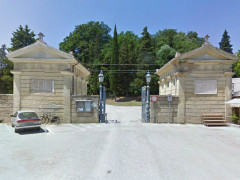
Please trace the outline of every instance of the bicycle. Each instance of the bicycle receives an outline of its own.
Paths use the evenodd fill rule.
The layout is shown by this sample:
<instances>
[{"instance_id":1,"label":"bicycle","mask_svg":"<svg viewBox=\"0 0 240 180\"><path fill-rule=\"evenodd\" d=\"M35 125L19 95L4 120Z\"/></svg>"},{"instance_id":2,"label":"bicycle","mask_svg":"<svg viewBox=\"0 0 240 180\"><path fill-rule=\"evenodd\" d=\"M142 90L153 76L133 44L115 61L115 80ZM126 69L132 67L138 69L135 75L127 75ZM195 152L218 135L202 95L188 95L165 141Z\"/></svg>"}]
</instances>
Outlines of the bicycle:
<instances>
[{"instance_id":1,"label":"bicycle","mask_svg":"<svg viewBox=\"0 0 240 180\"><path fill-rule=\"evenodd\" d=\"M41 118L41 124L45 124L46 123L47 125L48 120L49 122L48 117L50 113L44 112L42 116L40 116Z\"/></svg>"},{"instance_id":2,"label":"bicycle","mask_svg":"<svg viewBox=\"0 0 240 180\"><path fill-rule=\"evenodd\" d=\"M42 116L41 117L41 124L50 124L48 123L55 124L60 124L60 120L59 116L52 115L52 114L48 112L44 112Z\"/></svg>"},{"instance_id":3,"label":"bicycle","mask_svg":"<svg viewBox=\"0 0 240 180\"><path fill-rule=\"evenodd\" d=\"M49 124L47 123L56 124L60 124L60 120L59 116L52 115L51 113L47 113L47 122L45 123Z\"/></svg>"}]
</instances>

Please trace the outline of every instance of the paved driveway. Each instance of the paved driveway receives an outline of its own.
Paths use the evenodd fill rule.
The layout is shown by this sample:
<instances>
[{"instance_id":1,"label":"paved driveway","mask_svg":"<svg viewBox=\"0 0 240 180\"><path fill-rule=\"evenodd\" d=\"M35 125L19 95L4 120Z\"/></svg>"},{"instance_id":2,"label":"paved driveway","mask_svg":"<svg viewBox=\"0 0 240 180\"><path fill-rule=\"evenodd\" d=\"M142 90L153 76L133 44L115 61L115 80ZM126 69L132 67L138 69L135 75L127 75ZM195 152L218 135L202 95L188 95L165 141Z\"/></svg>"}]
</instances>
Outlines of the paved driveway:
<instances>
[{"instance_id":1,"label":"paved driveway","mask_svg":"<svg viewBox=\"0 0 240 180\"><path fill-rule=\"evenodd\" d=\"M141 107L127 107L107 106L108 116L109 120L117 120L121 123L99 124L66 124L58 126L45 126L41 132L37 133L33 131L26 131L20 134L15 134L12 127L0 123L0 179L54 179L130 179L192 179L240 179L240 127L232 127L208 128L201 125L147 124L140 122L141 111Z\"/></svg>"}]
</instances>

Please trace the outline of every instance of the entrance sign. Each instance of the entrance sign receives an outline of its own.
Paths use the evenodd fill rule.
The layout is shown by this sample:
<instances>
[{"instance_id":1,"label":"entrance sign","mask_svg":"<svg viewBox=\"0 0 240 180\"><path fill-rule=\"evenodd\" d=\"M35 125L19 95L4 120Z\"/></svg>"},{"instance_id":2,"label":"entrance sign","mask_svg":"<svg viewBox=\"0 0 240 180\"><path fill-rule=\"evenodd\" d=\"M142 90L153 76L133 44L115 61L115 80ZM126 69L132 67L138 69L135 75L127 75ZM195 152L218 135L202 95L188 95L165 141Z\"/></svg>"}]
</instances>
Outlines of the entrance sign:
<instances>
[{"instance_id":1,"label":"entrance sign","mask_svg":"<svg viewBox=\"0 0 240 180\"><path fill-rule=\"evenodd\" d=\"M151 96L151 101L153 102L157 102L158 98L157 96Z\"/></svg>"},{"instance_id":2,"label":"entrance sign","mask_svg":"<svg viewBox=\"0 0 240 180\"><path fill-rule=\"evenodd\" d=\"M195 94L217 94L217 80L195 80L194 82Z\"/></svg>"},{"instance_id":3,"label":"entrance sign","mask_svg":"<svg viewBox=\"0 0 240 180\"><path fill-rule=\"evenodd\" d=\"M168 95L168 101L171 102L172 100L172 95Z\"/></svg>"}]
</instances>

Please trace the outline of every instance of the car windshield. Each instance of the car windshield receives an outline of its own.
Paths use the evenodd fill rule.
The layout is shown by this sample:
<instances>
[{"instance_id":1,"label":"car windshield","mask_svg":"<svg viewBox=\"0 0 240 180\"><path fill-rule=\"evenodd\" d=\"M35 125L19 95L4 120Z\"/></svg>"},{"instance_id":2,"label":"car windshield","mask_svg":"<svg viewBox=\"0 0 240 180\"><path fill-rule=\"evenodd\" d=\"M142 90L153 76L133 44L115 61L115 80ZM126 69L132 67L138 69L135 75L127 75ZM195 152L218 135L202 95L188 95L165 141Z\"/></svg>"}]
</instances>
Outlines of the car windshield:
<instances>
[{"instance_id":1,"label":"car windshield","mask_svg":"<svg viewBox=\"0 0 240 180\"><path fill-rule=\"evenodd\" d=\"M20 114L19 112L19 117L21 120L32 119L38 119L38 117L36 113L34 112L21 112Z\"/></svg>"}]
</instances>

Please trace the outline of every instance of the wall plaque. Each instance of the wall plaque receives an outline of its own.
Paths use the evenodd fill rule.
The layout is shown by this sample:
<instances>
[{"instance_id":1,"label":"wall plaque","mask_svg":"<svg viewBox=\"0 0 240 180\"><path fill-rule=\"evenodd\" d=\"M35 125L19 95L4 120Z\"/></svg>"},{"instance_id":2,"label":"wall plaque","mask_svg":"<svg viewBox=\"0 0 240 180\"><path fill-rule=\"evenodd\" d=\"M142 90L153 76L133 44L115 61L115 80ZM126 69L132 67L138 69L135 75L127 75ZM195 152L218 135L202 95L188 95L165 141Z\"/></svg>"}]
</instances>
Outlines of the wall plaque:
<instances>
[{"instance_id":1,"label":"wall plaque","mask_svg":"<svg viewBox=\"0 0 240 180\"><path fill-rule=\"evenodd\" d=\"M217 80L195 80L194 82L195 94L217 94Z\"/></svg>"}]
</instances>

